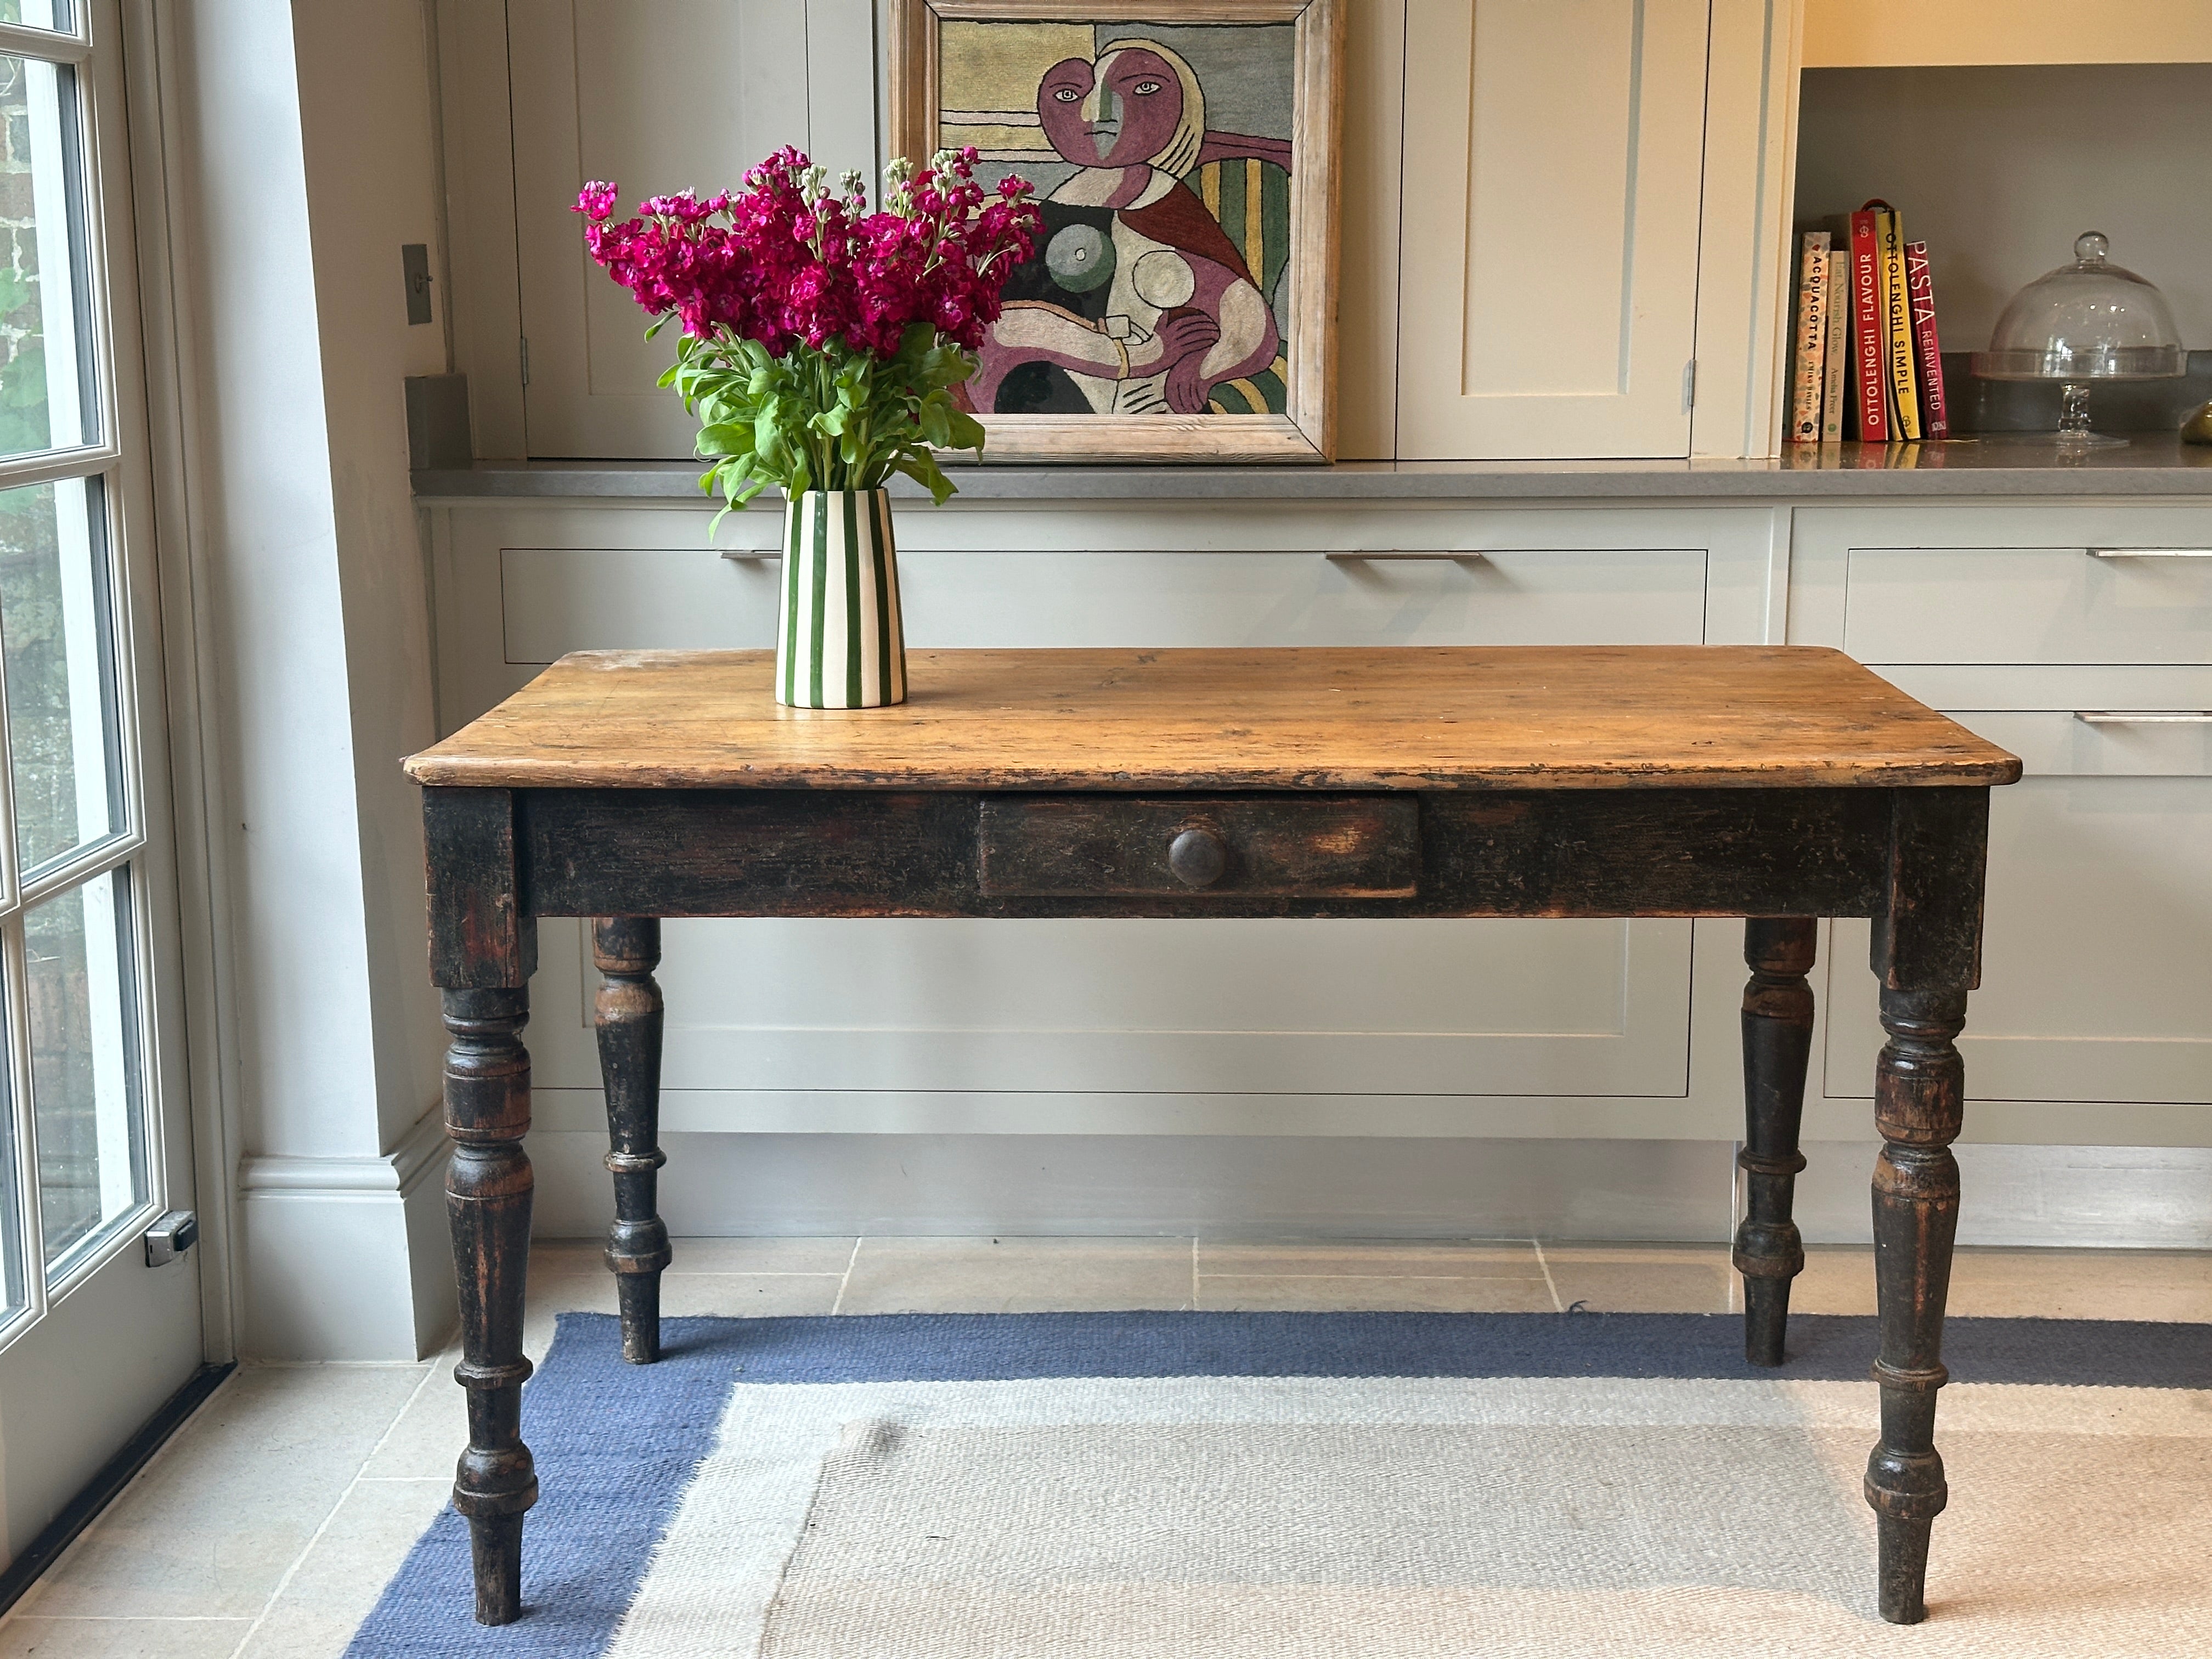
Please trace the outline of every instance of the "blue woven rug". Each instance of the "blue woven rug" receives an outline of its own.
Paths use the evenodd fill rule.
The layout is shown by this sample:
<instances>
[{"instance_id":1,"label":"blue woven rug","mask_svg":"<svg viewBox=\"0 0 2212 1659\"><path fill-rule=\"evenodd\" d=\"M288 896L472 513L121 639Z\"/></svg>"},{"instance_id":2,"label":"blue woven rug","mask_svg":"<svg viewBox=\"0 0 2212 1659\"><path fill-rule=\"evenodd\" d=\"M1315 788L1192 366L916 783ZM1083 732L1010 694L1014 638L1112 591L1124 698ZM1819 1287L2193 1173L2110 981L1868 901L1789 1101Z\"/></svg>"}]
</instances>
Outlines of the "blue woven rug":
<instances>
[{"instance_id":1,"label":"blue woven rug","mask_svg":"<svg viewBox=\"0 0 2212 1659\"><path fill-rule=\"evenodd\" d=\"M1939 1524L1929 1626L1897 1632L1873 1620L1871 1525L1854 1488L1874 1431L1874 1320L1800 1316L1782 1371L1746 1364L1738 1317L1695 1315L1127 1314L667 1320L661 1364L626 1366L611 1316L568 1314L523 1406L544 1493L526 1525L525 1618L496 1630L473 1624L465 1522L448 1510L422 1536L348 1650L350 1659L581 1659L738 1655L743 1659L1212 1659L1776 1651L1776 1618L1788 1618L1791 1652L2179 1654L2212 1642L2212 1326L1954 1318L1939 1442L1951 1464L1954 1507Z\"/></svg>"}]
</instances>

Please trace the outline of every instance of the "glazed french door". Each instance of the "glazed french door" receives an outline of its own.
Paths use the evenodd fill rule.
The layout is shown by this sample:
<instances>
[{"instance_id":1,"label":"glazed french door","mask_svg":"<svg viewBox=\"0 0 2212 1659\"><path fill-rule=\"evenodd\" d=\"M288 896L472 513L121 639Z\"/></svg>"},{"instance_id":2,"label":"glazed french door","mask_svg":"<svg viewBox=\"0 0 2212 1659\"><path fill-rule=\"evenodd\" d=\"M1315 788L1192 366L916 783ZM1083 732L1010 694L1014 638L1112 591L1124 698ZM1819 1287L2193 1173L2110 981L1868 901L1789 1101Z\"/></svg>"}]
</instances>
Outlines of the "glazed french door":
<instances>
[{"instance_id":1,"label":"glazed french door","mask_svg":"<svg viewBox=\"0 0 2212 1659\"><path fill-rule=\"evenodd\" d=\"M143 375L130 220L118 11L112 0L0 0L0 1063L7 1108L0 1118L0 1554L13 1559L200 1364L203 1348L197 1250L153 1264L143 1238L158 1217L193 1208L189 1137L167 992L177 977Z\"/></svg>"}]
</instances>

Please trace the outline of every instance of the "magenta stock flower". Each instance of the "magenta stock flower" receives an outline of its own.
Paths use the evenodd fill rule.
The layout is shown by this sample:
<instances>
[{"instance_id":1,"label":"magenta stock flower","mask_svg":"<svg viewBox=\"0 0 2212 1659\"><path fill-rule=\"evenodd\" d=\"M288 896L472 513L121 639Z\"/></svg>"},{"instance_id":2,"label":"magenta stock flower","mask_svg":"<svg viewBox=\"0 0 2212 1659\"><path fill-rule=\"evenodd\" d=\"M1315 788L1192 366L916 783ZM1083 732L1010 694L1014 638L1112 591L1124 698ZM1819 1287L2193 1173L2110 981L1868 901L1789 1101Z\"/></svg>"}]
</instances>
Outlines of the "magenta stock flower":
<instances>
[{"instance_id":1,"label":"magenta stock flower","mask_svg":"<svg viewBox=\"0 0 2212 1659\"><path fill-rule=\"evenodd\" d=\"M591 181L586 183L580 195L575 210L583 212L594 224L609 217L618 198L618 187L611 182Z\"/></svg>"},{"instance_id":2,"label":"magenta stock flower","mask_svg":"<svg viewBox=\"0 0 2212 1659\"><path fill-rule=\"evenodd\" d=\"M973 149L941 155L938 167L893 173L883 209L872 213L856 178L848 174L842 192L830 190L805 155L787 146L745 173L743 191L701 199L689 191L646 199L634 218L615 221L617 186L600 180L586 184L576 202L590 254L651 314L678 316L685 332L705 340L721 333L758 342L776 358L799 346L819 349L834 340L882 357L896 354L908 327L922 323L971 352L1001 312L1000 292L1010 270L1033 252L1042 223L1025 180L1006 178L989 196L971 177L979 157Z\"/></svg>"}]
</instances>

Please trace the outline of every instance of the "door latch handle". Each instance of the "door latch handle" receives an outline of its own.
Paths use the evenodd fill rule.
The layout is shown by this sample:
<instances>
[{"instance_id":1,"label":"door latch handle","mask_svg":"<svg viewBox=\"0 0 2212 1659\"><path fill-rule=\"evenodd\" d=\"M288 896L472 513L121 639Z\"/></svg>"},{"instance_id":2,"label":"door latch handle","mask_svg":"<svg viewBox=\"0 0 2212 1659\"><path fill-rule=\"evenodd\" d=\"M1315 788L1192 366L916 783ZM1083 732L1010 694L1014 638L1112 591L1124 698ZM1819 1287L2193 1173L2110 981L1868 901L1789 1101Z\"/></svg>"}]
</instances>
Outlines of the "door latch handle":
<instances>
[{"instance_id":1,"label":"door latch handle","mask_svg":"<svg viewBox=\"0 0 2212 1659\"><path fill-rule=\"evenodd\" d=\"M185 1254L197 1241L198 1229L195 1212L174 1209L163 1214L149 1226L143 1236L145 1258L148 1267L161 1266Z\"/></svg>"}]
</instances>

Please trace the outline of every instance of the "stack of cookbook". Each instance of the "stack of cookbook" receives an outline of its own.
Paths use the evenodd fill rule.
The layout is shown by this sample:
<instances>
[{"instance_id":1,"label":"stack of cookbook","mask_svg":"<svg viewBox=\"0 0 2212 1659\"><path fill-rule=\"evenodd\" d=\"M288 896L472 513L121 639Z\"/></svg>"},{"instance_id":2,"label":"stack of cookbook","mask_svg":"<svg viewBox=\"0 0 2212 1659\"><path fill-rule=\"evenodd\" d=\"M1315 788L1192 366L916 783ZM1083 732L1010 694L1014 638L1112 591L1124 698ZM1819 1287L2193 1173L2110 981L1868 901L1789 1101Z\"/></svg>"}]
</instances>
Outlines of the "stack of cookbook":
<instances>
[{"instance_id":1,"label":"stack of cookbook","mask_svg":"<svg viewBox=\"0 0 2212 1659\"><path fill-rule=\"evenodd\" d=\"M1925 241L1905 241L1899 214L1877 198L1801 238L1789 378L1787 440L1792 443L1914 441L1949 436L1931 270Z\"/></svg>"}]
</instances>

